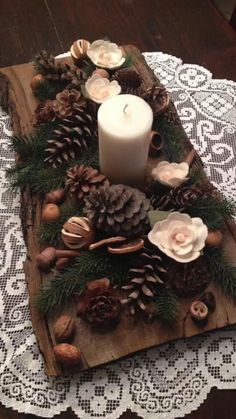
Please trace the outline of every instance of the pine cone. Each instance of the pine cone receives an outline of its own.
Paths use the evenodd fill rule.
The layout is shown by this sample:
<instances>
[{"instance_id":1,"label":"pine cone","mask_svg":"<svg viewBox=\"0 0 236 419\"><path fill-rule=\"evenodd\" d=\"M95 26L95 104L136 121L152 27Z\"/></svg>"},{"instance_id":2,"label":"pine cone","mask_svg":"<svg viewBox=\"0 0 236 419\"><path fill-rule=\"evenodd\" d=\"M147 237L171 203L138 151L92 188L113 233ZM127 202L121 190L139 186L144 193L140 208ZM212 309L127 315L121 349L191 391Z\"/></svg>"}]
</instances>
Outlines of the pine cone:
<instances>
[{"instance_id":1,"label":"pine cone","mask_svg":"<svg viewBox=\"0 0 236 419\"><path fill-rule=\"evenodd\" d=\"M45 51L42 51L35 55L33 60L35 68L42 74L44 75L47 80L51 81L64 82L66 89L71 89L77 87L79 87L84 78L84 74L83 74L82 70L73 64L69 65L70 64L57 63L53 55L49 54Z\"/></svg>"},{"instance_id":2,"label":"pine cone","mask_svg":"<svg viewBox=\"0 0 236 419\"><path fill-rule=\"evenodd\" d=\"M86 167L83 165L76 165L66 172L66 179L65 183L71 195L75 194L79 198L77 199L82 199L91 192L97 189L102 186L109 186L109 182L104 175L100 173L95 169L91 167Z\"/></svg>"},{"instance_id":3,"label":"pine cone","mask_svg":"<svg viewBox=\"0 0 236 419\"><path fill-rule=\"evenodd\" d=\"M122 89L122 93L139 95L141 94L141 90L142 80L138 73L134 70L128 69L124 68L126 69L121 69L116 71L112 78L112 80L116 80L118 82Z\"/></svg>"},{"instance_id":4,"label":"pine cone","mask_svg":"<svg viewBox=\"0 0 236 419\"><path fill-rule=\"evenodd\" d=\"M214 186L206 182L199 185L195 185L188 187L184 187L180 186L172 189L166 194L162 196L157 196L153 195L151 199L151 203L154 209L165 210L182 209L191 206L199 197L204 198L208 197L213 195L215 190Z\"/></svg>"},{"instance_id":5,"label":"pine cone","mask_svg":"<svg viewBox=\"0 0 236 419\"><path fill-rule=\"evenodd\" d=\"M109 187L104 186L90 193L90 195L85 198L85 214L98 230L101 230L108 235L118 235L127 236L127 237L140 235L145 232L149 224L147 212L150 208L150 202L142 192L129 186L121 185L113 185Z\"/></svg>"},{"instance_id":6,"label":"pine cone","mask_svg":"<svg viewBox=\"0 0 236 419\"><path fill-rule=\"evenodd\" d=\"M169 95L164 86L160 85L162 86L153 85L153 87L148 89L142 96L143 99L149 104L153 111L155 117L165 112L169 104Z\"/></svg>"},{"instance_id":7,"label":"pine cone","mask_svg":"<svg viewBox=\"0 0 236 419\"><path fill-rule=\"evenodd\" d=\"M55 111L54 113L53 106L53 101L51 100L47 100L42 106L41 102L37 107L35 111L34 115L36 122L36 124L46 123L47 122L54 121L56 118Z\"/></svg>"},{"instance_id":8,"label":"pine cone","mask_svg":"<svg viewBox=\"0 0 236 419\"><path fill-rule=\"evenodd\" d=\"M137 309L146 310L146 305L153 301L155 297L158 293L158 285L163 284L163 275L166 271L162 265L162 259L156 252L151 250L145 247L134 262L133 266L129 269L127 278L128 284L123 286L122 285L122 289L129 291L128 299L123 302L127 302L130 306L131 312L133 315Z\"/></svg>"},{"instance_id":9,"label":"pine cone","mask_svg":"<svg viewBox=\"0 0 236 419\"><path fill-rule=\"evenodd\" d=\"M188 297L193 296L203 291L207 287L211 280L209 264L204 256L200 256L197 260L186 264L179 263L172 261L169 262L167 270L168 274L168 278L167 287L174 290L178 296L183 297Z\"/></svg>"},{"instance_id":10,"label":"pine cone","mask_svg":"<svg viewBox=\"0 0 236 419\"><path fill-rule=\"evenodd\" d=\"M47 155L44 161L55 167L71 159L76 160L80 156L82 151L88 148L90 144L96 136L94 129L94 122L91 116L82 109L78 107L77 113L76 114L62 120L62 122L56 130L55 128L53 135L55 137L47 141L48 147L45 151Z\"/></svg>"},{"instance_id":11,"label":"pine cone","mask_svg":"<svg viewBox=\"0 0 236 419\"><path fill-rule=\"evenodd\" d=\"M53 109L56 115L59 119L61 118L65 118L72 115L77 114L78 111L81 111L82 108L85 108L86 104L86 99L81 96L80 92L74 89L70 91L66 89L56 95L56 100L53 101Z\"/></svg>"}]
</instances>

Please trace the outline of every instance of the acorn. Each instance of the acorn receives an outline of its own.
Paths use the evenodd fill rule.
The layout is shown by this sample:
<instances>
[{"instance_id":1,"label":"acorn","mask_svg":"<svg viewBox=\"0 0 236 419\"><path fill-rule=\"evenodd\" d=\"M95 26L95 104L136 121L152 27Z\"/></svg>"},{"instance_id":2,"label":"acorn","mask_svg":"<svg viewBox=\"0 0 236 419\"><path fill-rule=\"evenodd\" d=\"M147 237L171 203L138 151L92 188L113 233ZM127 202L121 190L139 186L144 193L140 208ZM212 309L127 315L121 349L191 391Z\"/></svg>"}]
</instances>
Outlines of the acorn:
<instances>
[{"instance_id":1,"label":"acorn","mask_svg":"<svg viewBox=\"0 0 236 419\"><path fill-rule=\"evenodd\" d=\"M223 239L223 234L218 230L214 231L211 231L209 232L205 242L207 246L214 247L220 247L222 243Z\"/></svg>"},{"instance_id":2,"label":"acorn","mask_svg":"<svg viewBox=\"0 0 236 419\"><path fill-rule=\"evenodd\" d=\"M36 74L32 79L30 84L31 88L33 91L37 88L39 83L45 80L45 77L41 74Z\"/></svg>"},{"instance_id":3,"label":"acorn","mask_svg":"<svg viewBox=\"0 0 236 419\"><path fill-rule=\"evenodd\" d=\"M63 188L48 192L45 196L45 202L48 203L52 203L56 204L62 202L65 196L65 190Z\"/></svg>"},{"instance_id":4,"label":"acorn","mask_svg":"<svg viewBox=\"0 0 236 419\"><path fill-rule=\"evenodd\" d=\"M92 74L92 75L96 75L96 74L104 78L110 79L109 78L109 74L107 70L99 68L98 68L94 70Z\"/></svg>"},{"instance_id":5,"label":"acorn","mask_svg":"<svg viewBox=\"0 0 236 419\"><path fill-rule=\"evenodd\" d=\"M48 203L44 205L42 211L42 220L45 221L54 221L60 218L60 211L59 206L53 203Z\"/></svg>"}]
</instances>

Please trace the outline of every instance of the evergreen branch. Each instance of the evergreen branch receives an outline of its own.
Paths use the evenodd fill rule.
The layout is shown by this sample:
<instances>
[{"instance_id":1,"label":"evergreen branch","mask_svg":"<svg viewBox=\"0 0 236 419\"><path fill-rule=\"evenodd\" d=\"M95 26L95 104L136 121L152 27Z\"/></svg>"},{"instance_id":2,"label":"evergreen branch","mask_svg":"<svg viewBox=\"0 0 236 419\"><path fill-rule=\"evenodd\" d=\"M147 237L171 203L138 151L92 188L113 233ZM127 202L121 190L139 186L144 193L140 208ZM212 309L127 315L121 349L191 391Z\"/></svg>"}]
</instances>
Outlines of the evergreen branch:
<instances>
[{"instance_id":1,"label":"evergreen branch","mask_svg":"<svg viewBox=\"0 0 236 419\"><path fill-rule=\"evenodd\" d=\"M37 162L33 160L30 162L24 162L18 161L11 167L6 170L6 176L10 183L10 189L12 190L16 190L20 189L24 187L28 184L31 184L32 177L33 176L31 175L36 173L38 169Z\"/></svg>"},{"instance_id":2,"label":"evergreen branch","mask_svg":"<svg viewBox=\"0 0 236 419\"><path fill-rule=\"evenodd\" d=\"M60 92L65 89L67 83L63 82L43 80L39 82L38 83L34 90L34 95L40 102L44 102L47 100L51 100L55 99L56 95Z\"/></svg>"},{"instance_id":3,"label":"evergreen branch","mask_svg":"<svg viewBox=\"0 0 236 419\"><path fill-rule=\"evenodd\" d=\"M199 198L190 206L185 208L184 212L188 213L192 217L200 217L210 230L216 230L222 228L224 224L226 219L233 218L236 214L236 205L234 201L223 198L221 199L210 196L206 198Z\"/></svg>"},{"instance_id":4,"label":"evergreen branch","mask_svg":"<svg viewBox=\"0 0 236 419\"><path fill-rule=\"evenodd\" d=\"M163 287L160 287L160 290L155 301L156 307L156 313L160 320L164 323L171 323L177 319L179 315L180 305L176 295L172 291L167 289Z\"/></svg>"},{"instance_id":5,"label":"evergreen branch","mask_svg":"<svg viewBox=\"0 0 236 419\"><path fill-rule=\"evenodd\" d=\"M207 178L207 176L202 167L201 167L197 165L193 165L190 170L190 175L189 184L193 185L198 184L200 184L206 182Z\"/></svg>"},{"instance_id":6,"label":"evergreen branch","mask_svg":"<svg viewBox=\"0 0 236 419\"><path fill-rule=\"evenodd\" d=\"M220 249L214 248L205 248L204 253L208 259L213 281L221 287L224 293L229 295L234 298L236 298L236 269L228 259L224 253Z\"/></svg>"},{"instance_id":7,"label":"evergreen branch","mask_svg":"<svg viewBox=\"0 0 236 419\"><path fill-rule=\"evenodd\" d=\"M74 263L71 267L63 271L52 279L48 284L42 287L37 296L36 301L36 305L42 314L46 314L57 309L66 304L70 301L75 293L81 293L84 289L87 282L104 277L108 277L113 284L120 284L124 282L129 268L129 260L126 256L120 257L108 254L107 252L97 251L96 252L82 251L79 257L75 258Z\"/></svg>"},{"instance_id":8,"label":"evergreen branch","mask_svg":"<svg viewBox=\"0 0 236 419\"><path fill-rule=\"evenodd\" d=\"M56 168L48 167L42 167L43 163L39 163L39 167L37 171L34 172L36 173L32 173L31 182L30 181L33 192L42 193L44 194L50 191L62 188L64 187L65 175L66 168L64 166Z\"/></svg>"},{"instance_id":9,"label":"evergreen branch","mask_svg":"<svg viewBox=\"0 0 236 419\"><path fill-rule=\"evenodd\" d=\"M98 143L94 141L94 143L86 150L83 153L78 159L74 161L70 161L70 166L79 165L83 164L83 165L92 167L99 170L99 156Z\"/></svg>"},{"instance_id":10,"label":"evergreen branch","mask_svg":"<svg viewBox=\"0 0 236 419\"><path fill-rule=\"evenodd\" d=\"M125 60L122 66L120 67L122 68L126 68L130 67L134 65L135 60L134 56L130 53L127 53L125 59Z\"/></svg>"},{"instance_id":11,"label":"evergreen branch","mask_svg":"<svg viewBox=\"0 0 236 419\"><path fill-rule=\"evenodd\" d=\"M60 206L61 214L59 220L56 220L52 222L44 222L39 226L39 230L38 233L40 242L45 243L56 246L58 243L60 239L61 235L61 230L63 226L63 225L70 217L75 216L83 216L83 210L82 206L76 205L72 205L64 204Z\"/></svg>"}]
</instances>

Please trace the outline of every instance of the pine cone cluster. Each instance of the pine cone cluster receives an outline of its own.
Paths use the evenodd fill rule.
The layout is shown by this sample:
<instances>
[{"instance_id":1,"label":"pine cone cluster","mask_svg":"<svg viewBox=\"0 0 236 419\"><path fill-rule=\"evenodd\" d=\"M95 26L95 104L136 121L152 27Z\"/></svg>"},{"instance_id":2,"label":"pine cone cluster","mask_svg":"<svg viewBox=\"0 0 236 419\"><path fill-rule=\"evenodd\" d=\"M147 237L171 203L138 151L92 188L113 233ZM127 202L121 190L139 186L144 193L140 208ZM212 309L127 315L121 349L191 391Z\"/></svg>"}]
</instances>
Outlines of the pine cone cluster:
<instances>
[{"instance_id":1,"label":"pine cone cluster","mask_svg":"<svg viewBox=\"0 0 236 419\"><path fill-rule=\"evenodd\" d=\"M166 194L161 196L152 195L151 202L154 209L165 210L182 209L190 206L199 198L206 198L213 195L215 190L214 186L206 182L201 184L188 187L184 187L180 186L172 189Z\"/></svg>"},{"instance_id":2,"label":"pine cone cluster","mask_svg":"<svg viewBox=\"0 0 236 419\"><path fill-rule=\"evenodd\" d=\"M122 93L140 95L142 87L141 88L142 82L142 80L138 73L134 70L124 68L124 69L117 70L113 76L112 79L117 81L121 87L122 91Z\"/></svg>"},{"instance_id":3,"label":"pine cone cluster","mask_svg":"<svg viewBox=\"0 0 236 419\"><path fill-rule=\"evenodd\" d=\"M53 109L57 118L62 119L70 116L75 114L82 109L84 109L86 105L86 99L81 96L81 93L74 89L70 90L70 91L66 89L56 95L56 100L53 101L52 106Z\"/></svg>"},{"instance_id":4,"label":"pine cone cluster","mask_svg":"<svg viewBox=\"0 0 236 419\"><path fill-rule=\"evenodd\" d=\"M88 148L92 141L96 138L96 134L94 130L94 122L91 116L78 106L77 113L62 120L62 123L54 131L52 136L53 138L47 141L47 147L45 151L46 155L45 161L54 167L58 166L69 160L76 160L81 155L82 151Z\"/></svg>"},{"instance_id":5,"label":"pine cone cluster","mask_svg":"<svg viewBox=\"0 0 236 419\"><path fill-rule=\"evenodd\" d=\"M142 94L142 98L149 104L153 111L155 117L165 112L169 104L169 96L167 91L164 86L160 85L161 86L153 85L152 87L148 89L145 93Z\"/></svg>"},{"instance_id":6,"label":"pine cone cluster","mask_svg":"<svg viewBox=\"0 0 236 419\"><path fill-rule=\"evenodd\" d=\"M104 186L90 193L88 197L85 198L85 213L88 218L98 230L101 230L108 235L121 235L127 237L141 235L147 230L149 223L147 212L150 208L150 202L142 192L132 187L119 184L120 185Z\"/></svg>"},{"instance_id":7,"label":"pine cone cluster","mask_svg":"<svg viewBox=\"0 0 236 419\"><path fill-rule=\"evenodd\" d=\"M127 302L130 306L131 313L134 314L137 309L146 310L146 306L155 299L155 297L158 293L158 286L162 285L164 277L166 271L163 267L162 260L160 256L154 251L147 248L144 248L134 261L133 267L129 269L127 279L128 283L121 288L129 292L127 299L123 302Z\"/></svg>"},{"instance_id":8,"label":"pine cone cluster","mask_svg":"<svg viewBox=\"0 0 236 419\"><path fill-rule=\"evenodd\" d=\"M188 297L193 296L203 291L207 287L211 280L209 265L205 257L201 256L196 260L186 264L179 263L172 261L169 262L167 270L168 274L168 279L167 286L172 289L173 289L176 294L181 297Z\"/></svg>"},{"instance_id":9,"label":"pine cone cluster","mask_svg":"<svg viewBox=\"0 0 236 419\"><path fill-rule=\"evenodd\" d=\"M44 75L46 80L52 81L63 82L68 90L69 89L79 87L84 78L83 72L77 67L73 64L69 65L70 64L57 63L54 56L52 54L48 54L47 51L43 50L34 56L34 60L33 60L35 68L42 74Z\"/></svg>"},{"instance_id":10,"label":"pine cone cluster","mask_svg":"<svg viewBox=\"0 0 236 419\"><path fill-rule=\"evenodd\" d=\"M91 192L97 189L102 186L109 186L109 182L104 175L100 173L95 169L91 167L86 167L83 165L76 165L67 171L65 184L71 195L76 195L79 200L82 199Z\"/></svg>"}]
</instances>

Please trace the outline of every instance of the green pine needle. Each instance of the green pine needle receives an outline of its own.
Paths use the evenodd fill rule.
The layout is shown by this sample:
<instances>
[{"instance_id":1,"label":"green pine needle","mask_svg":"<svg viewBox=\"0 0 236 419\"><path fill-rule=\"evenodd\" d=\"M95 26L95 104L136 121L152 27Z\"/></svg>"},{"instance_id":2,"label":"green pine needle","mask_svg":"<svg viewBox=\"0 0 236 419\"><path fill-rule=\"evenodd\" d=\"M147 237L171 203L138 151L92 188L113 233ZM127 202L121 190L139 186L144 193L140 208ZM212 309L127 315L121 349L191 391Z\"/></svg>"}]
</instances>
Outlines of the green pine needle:
<instances>
[{"instance_id":1,"label":"green pine needle","mask_svg":"<svg viewBox=\"0 0 236 419\"><path fill-rule=\"evenodd\" d=\"M177 298L177 297L172 291L162 287L158 293L157 297L155 301L156 305L156 313L160 320L164 323L170 324L171 323L178 319L180 307L180 304Z\"/></svg>"},{"instance_id":2,"label":"green pine needle","mask_svg":"<svg viewBox=\"0 0 236 419\"><path fill-rule=\"evenodd\" d=\"M125 59L125 60L121 68L126 68L130 67L134 65L135 59L133 55L129 53L127 53Z\"/></svg>"},{"instance_id":3,"label":"green pine needle","mask_svg":"<svg viewBox=\"0 0 236 419\"><path fill-rule=\"evenodd\" d=\"M232 200L227 199L225 198L219 199L210 196L206 198L199 198L189 207L185 208L184 212L188 213L192 217L200 217L207 226L208 226L209 230L215 230L220 229L224 226L225 220L229 218L233 218L236 214L236 203Z\"/></svg>"},{"instance_id":4,"label":"green pine needle","mask_svg":"<svg viewBox=\"0 0 236 419\"><path fill-rule=\"evenodd\" d=\"M59 82L53 81L43 80L39 82L34 90L34 95L40 102L44 102L47 100L54 100L57 94L58 93L65 89L66 85L66 83Z\"/></svg>"},{"instance_id":5,"label":"green pine needle","mask_svg":"<svg viewBox=\"0 0 236 419\"><path fill-rule=\"evenodd\" d=\"M225 254L220 249L212 248L206 248L204 252L209 261L212 277L213 281L221 287L224 293L229 295L234 298L236 298L236 267L233 266L231 261L229 261Z\"/></svg>"},{"instance_id":6,"label":"green pine needle","mask_svg":"<svg viewBox=\"0 0 236 419\"><path fill-rule=\"evenodd\" d=\"M83 216L83 210L82 206L76 205L72 205L64 204L60 206L61 215L59 219L52 222L44 222L40 225L38 234L40 242L43 243L49 244L54 246L58 245L61 235L61 230L63 225L70 217L75 216Z\"/></svg>"},{"instance_id":7,"label":"green pine needle","mask_svg":"<svg viewBox=\"0 0 236 419\"><path fill-rule=\"evenodd\" d=\"M40 312L45 315L46 314L53 311L70 302L75 293L81 293L84 289L87 282L93 280L105 277L109 278L113 284L121 284L125 281L129 267L129 258L111 255L106 252L98 251L91 252L87 251L82 251L79 257L75 258L73 265L69 268L53 278L49 283L42 287L37 296L36 300L36 304Z\"/></svg>"}]
</instances>

